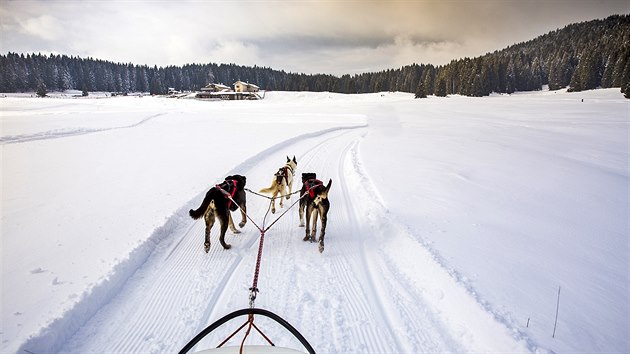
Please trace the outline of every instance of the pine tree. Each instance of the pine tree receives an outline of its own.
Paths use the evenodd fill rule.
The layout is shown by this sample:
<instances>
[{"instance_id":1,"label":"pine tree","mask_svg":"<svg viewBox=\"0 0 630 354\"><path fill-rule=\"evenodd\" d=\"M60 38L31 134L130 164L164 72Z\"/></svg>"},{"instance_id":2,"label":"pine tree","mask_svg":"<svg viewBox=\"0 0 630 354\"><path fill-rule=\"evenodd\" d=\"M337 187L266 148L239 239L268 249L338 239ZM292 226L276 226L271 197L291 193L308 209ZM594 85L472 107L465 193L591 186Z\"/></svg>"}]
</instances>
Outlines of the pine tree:
<instances>
[{"instance_id":1,"label":"pine tree","mask_svg":"<svg viewBox=\"0 0 630 354\"><path fill-rule=\"evenodd\" d=\"M612 83L612 79L613 71L616 61L616 57L617 53L613 52L608 56L605 63L604 70L602 75L601 86L603 88L607 88L611 87Z\"/></svg>"},{"instance_id":2,"label":"pine tree","mask_svg":"<svg viewBox=\"0 0 630 354\"><path fill-rule=\"evenodd\" d=\"M42 97L46 97L47 95L47 89L45 83L42 81L41 80L38 84L36 92L37 96Z\"/></svg>"},{"instance_id":3,"label":"pine tree","mask_svg":"<svg viewBox=\"0 0 630 354\"><path fill-rule=\"evenodd\" d=\"M151 91L149 91L151 95L155 95L164 94L165 90L162 85L161 81L159 77L156 73L152 79L151 78L150 90Z\"/></svg>"},{"instance_id":4,"label":"pine tree","mask_svg":"<svg viewBox=\"0 0 630 354\"><path fill-rule=\"evenodd\" d=\"M416 100L418 98L427 98L427 96L426 91L422 82L419 82L416 89L415 96Z\"/></svg>"}]
</instances>

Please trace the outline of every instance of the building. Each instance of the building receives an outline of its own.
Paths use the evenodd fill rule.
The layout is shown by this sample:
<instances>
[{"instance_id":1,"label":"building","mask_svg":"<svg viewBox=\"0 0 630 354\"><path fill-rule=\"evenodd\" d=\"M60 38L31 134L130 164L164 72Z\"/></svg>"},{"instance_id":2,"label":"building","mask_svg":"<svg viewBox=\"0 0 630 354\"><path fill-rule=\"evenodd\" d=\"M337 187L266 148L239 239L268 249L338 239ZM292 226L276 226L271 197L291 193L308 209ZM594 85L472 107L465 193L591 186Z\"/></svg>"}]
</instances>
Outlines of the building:
<instances>
[{"instance_id":1,"label":"building","mask_svg":"<svg viewBox=\"0 0 630 354\"><path fill-rule=\"evenodd\" d=\"M247 83L240 81L236 81L234 84L234 91L237 92L257 92L261 89L259 87L253 84Z\"/></svg>"},{"instance_id":2,"label":"building","mask_svg":"<svg viewBox=\"0 0 630 354\"><path fill-rule=\"evenodd\" d=\"M226 92L230 91L230 87L222 84L212 83L210 84L209 84L205 87L201 88L202 93L203 92Z\"/></svg>"},{"instance_id":3,"label":"building","mask_svg":"<svg viewBox=\"0 0 630 354\"><path fill-rule=\"evenodd\" d=\"M264 98L264 91L262 96L259 95L260 88L256 85L240 81L237 81L233 84L234 90L227 86L226 85L213 83L208 85L195 95L196 98L214 100L255 100Z\"/></svg>"}]
</instances>

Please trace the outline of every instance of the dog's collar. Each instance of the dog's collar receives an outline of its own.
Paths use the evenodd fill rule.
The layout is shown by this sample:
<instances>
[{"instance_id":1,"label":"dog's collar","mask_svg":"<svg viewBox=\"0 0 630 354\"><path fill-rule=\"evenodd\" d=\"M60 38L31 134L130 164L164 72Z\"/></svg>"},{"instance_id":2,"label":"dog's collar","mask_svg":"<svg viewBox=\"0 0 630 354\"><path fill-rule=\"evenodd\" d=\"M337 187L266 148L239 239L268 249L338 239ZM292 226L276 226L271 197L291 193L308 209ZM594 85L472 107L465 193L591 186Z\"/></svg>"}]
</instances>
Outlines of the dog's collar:
<instances>
[{"instance_id":1,"label":"dog's collar","mask_svg":"<svg viewBox=\"0 0 630 354\"><path fill-rule=\"evenodd\" d=\"M292 167L288 164L284 166L286 167L285 168L289 169L291 171L291 175L294 176L295 174L295 173Z\"/></svg>"}]
</instances>

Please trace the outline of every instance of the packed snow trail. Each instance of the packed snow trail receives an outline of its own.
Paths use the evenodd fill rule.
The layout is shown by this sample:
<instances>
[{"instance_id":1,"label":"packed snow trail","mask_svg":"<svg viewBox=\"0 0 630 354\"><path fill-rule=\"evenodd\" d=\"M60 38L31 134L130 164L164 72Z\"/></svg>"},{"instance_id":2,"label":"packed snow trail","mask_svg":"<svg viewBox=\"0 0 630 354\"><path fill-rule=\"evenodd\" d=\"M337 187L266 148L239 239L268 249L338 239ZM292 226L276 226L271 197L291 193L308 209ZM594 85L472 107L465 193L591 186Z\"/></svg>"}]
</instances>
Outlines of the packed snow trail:
<instances>
[{"instance_id":1,"label":"packed snow trail","mask_svg":"<svg viewBox=\"0 0 630 354\"><path fill-rule=\"evenodd\" d=\"M298 161L294 190L299 189L301 172L316 172L320 180L333 180L325 251L320 255L315 244L303 242L304 228L299 228L297 205L266 233L256 306L275 312L294 325L320 353L447 352L480 351L527 351L527 347L515 339L458 284L404 228L389 217L360 161L360 141L369 129L363 128L335 130L286 142L282 149L273 149L226 172L247 175L247 188L255 190L268 186L275 171L284 164L287 155L295 155ZM186 342L207 325L225 314L248 306L248 291L254 271L259 233L249 222L237 236L229 232L225 240L233 246L225 251L218 242L218 225L213 228L210 253L203 253L204 223L183 218L174 221L172 233L156 241L153 252L113 297L61 347L61 352L81 353L94 352L133 352L158 353L178 351ZM277 345L301 349L301 345L282 328L263 318L256 322ZM261 220L268 206L268 200L248 193L247 211L255 221ZM199 344L198 348L214 347L242 323L229 323ZM413 260L396 258L396 248L414 248L419 251ZM263 338L250 334L248 344L264 344ZM267 220L269 225L284 209L279 210ZM289 207L298 198L294 195L284 206ZM190 205L199 205L204 191ZM185 205L177 213L184 215L189 205ZM390 289L409 289L394 294Z\"/></svg>"},{"instance_id":2,"label":"packed snow trail","mask_svg":"<svg viewBox=\"0 0 630 354\"><path fill-rule=\"evenodd\" d=\"M41 140L45 140L63 138L88 134L97 133L121 129L128 129L137 127L155 118L165 115L165 113L156 113L143 118L139 121L132 124L111 127L97 128L79 128L49 131L27 134L0 137L0 145L7 144L20 143Z\"/></svg>"}]
</instances>

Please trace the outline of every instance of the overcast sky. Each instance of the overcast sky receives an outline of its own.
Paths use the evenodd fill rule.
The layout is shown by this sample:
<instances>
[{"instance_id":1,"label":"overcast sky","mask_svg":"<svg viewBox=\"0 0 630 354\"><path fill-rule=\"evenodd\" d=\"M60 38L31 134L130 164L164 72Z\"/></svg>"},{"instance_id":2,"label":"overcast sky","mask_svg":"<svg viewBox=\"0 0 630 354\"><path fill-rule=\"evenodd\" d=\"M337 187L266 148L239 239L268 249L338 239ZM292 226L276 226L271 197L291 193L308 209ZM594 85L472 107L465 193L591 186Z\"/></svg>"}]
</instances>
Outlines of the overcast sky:
<instances>
[{"instance_id":1,"label":"overcast sky","mask_svg":"<svg viewBox=\"0 0 630 354\"><path fill-rule=\"evenodd\" d=\"M152 66L183 65L189 63L232 63L251 66L256 65L291 72L309 73L350 74L396 68L414 63L441 65L462 57L474 57L520 42L528 40L571 23L630 13L630 0L428 0L412 1L326 0L314 1L292 0L192 0L188 1L170 0L116 0L14 1L0 0L1 52L61 54Z\"/></svg>"}]
</instances>

